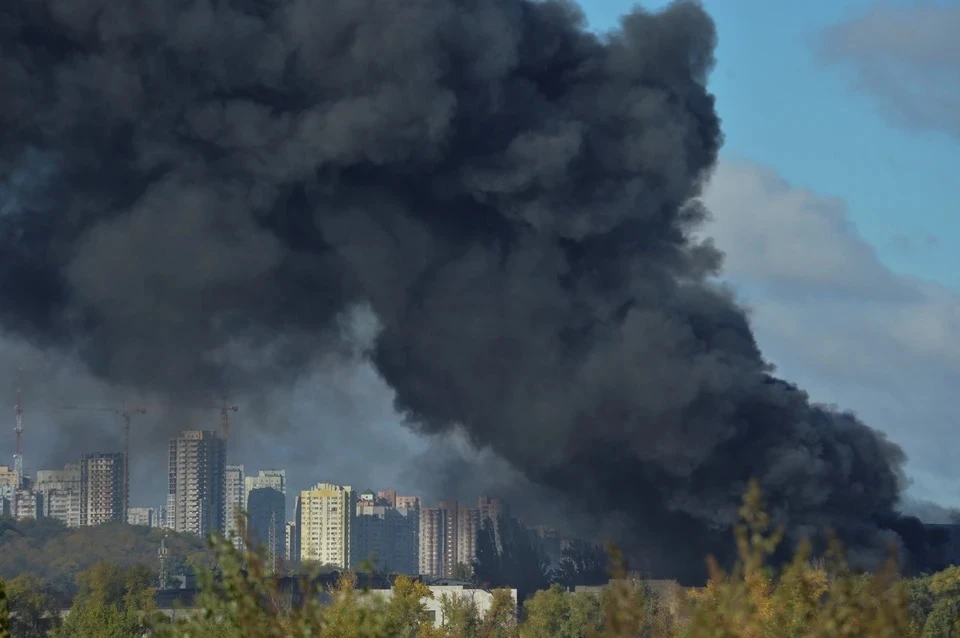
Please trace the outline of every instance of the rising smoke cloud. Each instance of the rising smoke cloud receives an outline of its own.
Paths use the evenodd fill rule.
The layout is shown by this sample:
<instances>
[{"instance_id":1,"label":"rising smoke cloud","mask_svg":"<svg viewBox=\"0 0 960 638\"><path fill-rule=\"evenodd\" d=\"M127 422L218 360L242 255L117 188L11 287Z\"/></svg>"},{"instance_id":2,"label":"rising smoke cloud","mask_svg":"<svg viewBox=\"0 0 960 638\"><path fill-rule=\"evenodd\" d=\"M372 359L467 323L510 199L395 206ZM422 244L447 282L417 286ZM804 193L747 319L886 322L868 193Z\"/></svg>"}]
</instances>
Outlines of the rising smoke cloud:
<instances>
[{"instance_id":1,"label":"rising smoke cloud","mask_svg":"<svg viewBox=\"0 0 960 638\"><path fill-rule=\"evenodd\" d=\"M707 213L697 199L716 161L723 135L707 84L716 40L714 24L698 4L680 1L657 13L635 10L605 37L589 33L579 9L567 2L512 0L170 0L6 0L0 10L0 318L4 329L42 346L76 352L99 379L155 393L215 393L292 384L322 355L341 346L336 318L359 304L371 308L381 327L370 355L412 428L428 435L460 427L477 447L489 448L532 482L561 494L580 512L628 521L628 537L689 563L735 520L739 497L751 475L760 479L778 515L798 534L829 524L868 550L885 538L873 522L891 514L901 486L902 451L852 416L812 405L805 393L774 377L756 344L745 313L730 293L711 282L723 259L711 243L692 238Z\"/></svg>"}]
</instances>

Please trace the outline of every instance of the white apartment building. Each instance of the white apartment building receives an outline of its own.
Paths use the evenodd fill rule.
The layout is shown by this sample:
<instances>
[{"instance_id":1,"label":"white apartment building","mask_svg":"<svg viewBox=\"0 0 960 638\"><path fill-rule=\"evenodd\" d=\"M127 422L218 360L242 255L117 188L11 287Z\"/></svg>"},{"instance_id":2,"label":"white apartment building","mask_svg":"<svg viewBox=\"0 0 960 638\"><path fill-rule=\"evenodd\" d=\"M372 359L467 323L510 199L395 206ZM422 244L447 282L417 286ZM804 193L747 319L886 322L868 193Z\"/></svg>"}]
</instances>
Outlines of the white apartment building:
<instances>
[{"instance_id":1,"label":"white apartment building","mask_svg":"<svg viewBox=\"0 0 960 638\"><path fill-rule=\"evenodd\" d=\"M342 569L349 569L354 566L352 555L356 500L353 489L349 486L343 486L327 483L319 483L310 489L302 491L300 495L300 517L298 526L300 531L300 561L316 561L321 564L335 566Z\"/></svg>"},{"instance_id":2,"label":"white apartment building","mask_svg":"<svg viewBox=\"0 0 960 638\"><path fill-rule=\"evenodd\" d=\"M244 483L244 465L227 465L225 472L225 503L224 507L225 517L224 529L226 538L231 539L238 548L242 547L243 539L238 536L237 515L246 509L246 495Z\"/></svg>"},{"instance_id":3,"label":"white apartment building","mask_svg":"<svg viewBox=\"0 0 960 638\"><path fill-rule=\"evenodd\" d=\"M68 527L76 527L80 525L81 519L81 473L79 464L68 464L61 470L41 470L37 472L35 488L36 492L41 495L42 509L42 515L59 521Z\"/></svg>"}]
</instances>

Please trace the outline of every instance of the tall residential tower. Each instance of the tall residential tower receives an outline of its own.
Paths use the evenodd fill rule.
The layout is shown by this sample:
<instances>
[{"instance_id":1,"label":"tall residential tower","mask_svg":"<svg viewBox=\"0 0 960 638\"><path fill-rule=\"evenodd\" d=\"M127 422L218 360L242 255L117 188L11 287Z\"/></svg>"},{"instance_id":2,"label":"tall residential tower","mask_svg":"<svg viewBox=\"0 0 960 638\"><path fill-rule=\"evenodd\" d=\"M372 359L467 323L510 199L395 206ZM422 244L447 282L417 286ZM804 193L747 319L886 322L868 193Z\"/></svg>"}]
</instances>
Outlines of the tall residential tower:
<instances>
[{"instance_id":1,"label":"tall residential tower","mask_svg":"<svg viewBox=\"0 0 960 638\"><path fill-rule=\"evenodd\" d=\"M180 436L170 440L169 450L168 503L168 525L172 524L174 531L189 532L202 536L215 532L223 532L225 527L226 458L225 441L217 432L193 430L182 432Z\"/></svg>"}]
</instances>

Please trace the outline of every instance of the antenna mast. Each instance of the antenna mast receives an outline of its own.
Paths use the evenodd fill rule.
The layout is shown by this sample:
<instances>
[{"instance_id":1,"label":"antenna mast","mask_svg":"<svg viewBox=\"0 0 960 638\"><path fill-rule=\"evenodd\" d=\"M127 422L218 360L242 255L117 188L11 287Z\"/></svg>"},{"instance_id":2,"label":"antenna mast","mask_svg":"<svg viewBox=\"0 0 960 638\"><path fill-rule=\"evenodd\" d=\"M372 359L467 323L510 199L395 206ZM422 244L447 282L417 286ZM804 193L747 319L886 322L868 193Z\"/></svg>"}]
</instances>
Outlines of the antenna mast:
<instances>
[{"instance_id":1,"label":"antenna mast","mask_svg":"<svg viewBox=\"0 0 960 638\"><path fill-rule=\"evenodd\" d=\"M165 589L167 579L166 577L165 560L167 556L167 550L165 542L167 537L166 533L161 539L161 544L158 551L159 563L159 589Z\"/></svg>"},{"instance_id":2,"label":"antenna mast","mask_svg":"<svg viewBox=\"0 0 960 638\"><path fill-rule=\"evenodd\" d=\"M21 390L18 384L17 393L17 398L15 408L15 427L16 445L14 459L14 468L16 484L16 490L21 490L24 485L24 476L22 449L22 434L23 430L22 421L22 407Z\"/></svg>"}]
</instances>

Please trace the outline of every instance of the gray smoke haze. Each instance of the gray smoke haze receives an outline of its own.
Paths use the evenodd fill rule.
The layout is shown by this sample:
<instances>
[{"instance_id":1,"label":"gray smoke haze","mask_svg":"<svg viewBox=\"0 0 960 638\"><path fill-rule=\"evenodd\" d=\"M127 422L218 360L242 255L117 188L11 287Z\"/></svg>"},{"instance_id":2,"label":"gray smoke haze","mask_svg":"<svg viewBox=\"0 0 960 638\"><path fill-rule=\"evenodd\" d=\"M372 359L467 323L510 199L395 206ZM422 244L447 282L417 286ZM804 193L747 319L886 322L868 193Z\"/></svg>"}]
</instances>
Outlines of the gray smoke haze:
<instances>
[{"instance_id":1,"label":"gray smoke haze","mask_svg":"<svg viewBox=\"0 0 960 638\"><path fill-rule=\"evenodd\" d=\"M0 320L6 330L42 349L75 354L102 383L157 397L261 397L263 438L285 426L320 431L325 425L268 413L287 396L326 378L350 349L342 337L342 313L360 305L371 309L381 327L368 354L414 433L443 434L456 428L546 493L562 495L568 510L602 521L626 520L621 539L635 549L655 549L673 573L695 564L735 519L740 495L751 475L761 479L777 514L799 533L829 524L869 553L888 539L874 522L892 514L902 483L903 452L853 416L813 405L803 392L775 378L757 347L745 313L729 292L710 283L723 258L710 242L692 238L707 212L697 198L716 161L722 137L713 97L706 88L716 42L714 24L698 4L681 1L656 14L637 9L603 38L587 32L579 8L568 2L515 0L308 1L304 0L5 0L0 12ZM156 422L158 440L178 428Z\"/></svg>"}]
</instances>

